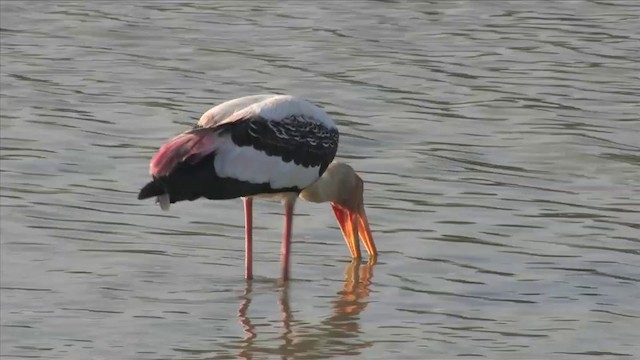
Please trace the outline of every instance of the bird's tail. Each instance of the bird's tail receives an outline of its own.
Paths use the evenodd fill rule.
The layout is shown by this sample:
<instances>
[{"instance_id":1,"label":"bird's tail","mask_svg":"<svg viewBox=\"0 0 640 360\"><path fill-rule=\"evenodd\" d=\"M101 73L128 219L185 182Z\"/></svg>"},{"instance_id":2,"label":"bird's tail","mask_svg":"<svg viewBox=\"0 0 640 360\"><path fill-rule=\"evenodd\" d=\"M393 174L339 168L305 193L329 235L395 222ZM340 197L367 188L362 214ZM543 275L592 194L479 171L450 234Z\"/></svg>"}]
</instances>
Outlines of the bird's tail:
<instances>
[{"instance_id":1,"label":"bird's tail","mask_svg":"<svg viewBox=\"0 0 640 360\"><path fill-rule=\"evenodd\" d=\"M138 195L139 200L150 198L156 196L159 204L162 210L168 210L170 206L170 198L164 187L161 182L156 179L146 184L140 191Z\"/></svg>"},{"instance_id":2,"label":"bird's tail","mask_svg":"<svg viewBox=\"0 0 640 360\"><path fill-rule=\"evenodd\" d=\"M181 163L187 161L193 164L205 156L215 151L218 129L210 128L200 128L185 132L171 139L163 145L152 159L150 165L150 174L155 177L165 176L169 174Z\"/></svg>"}]
</instances>

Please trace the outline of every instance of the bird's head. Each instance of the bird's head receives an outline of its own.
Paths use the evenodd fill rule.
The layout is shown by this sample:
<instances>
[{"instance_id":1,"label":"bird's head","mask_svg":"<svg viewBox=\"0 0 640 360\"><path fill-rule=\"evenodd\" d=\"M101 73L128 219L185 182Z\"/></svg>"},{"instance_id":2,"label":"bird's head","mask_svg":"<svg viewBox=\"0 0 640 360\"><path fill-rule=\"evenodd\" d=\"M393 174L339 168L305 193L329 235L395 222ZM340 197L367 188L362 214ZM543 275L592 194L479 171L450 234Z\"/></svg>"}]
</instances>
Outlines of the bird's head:
<instances>
[{"instance_id":1,"label":"bird's head","mask_svg":"<svg viewBox=\"0 0 640 360\"><path fill-rule=\"evenodd\" d=\"M350 165L338 162L332 162L319 180L301 192L300 197L310 202L330 202L341 230L352 256L358 258L361 257L359 239L360 237L369 255L375 257L377 252L364 207L364 182Z\"/></svg>"}]
</instances>

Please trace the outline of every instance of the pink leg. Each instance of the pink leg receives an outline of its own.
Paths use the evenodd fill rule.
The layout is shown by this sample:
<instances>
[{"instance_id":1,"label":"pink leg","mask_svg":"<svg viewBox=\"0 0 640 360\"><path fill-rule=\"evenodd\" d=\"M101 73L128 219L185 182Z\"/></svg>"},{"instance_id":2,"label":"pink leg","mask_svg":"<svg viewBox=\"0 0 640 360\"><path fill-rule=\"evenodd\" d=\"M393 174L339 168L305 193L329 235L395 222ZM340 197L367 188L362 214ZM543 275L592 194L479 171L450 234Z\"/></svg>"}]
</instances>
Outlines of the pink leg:
<instances>
[{"instance_id":1,"label":"pink leg","mask_svg":"<svg viewBox=\"0 0 640 360\"><path fill-rule=\"evenodd\" d=\"M293 200L288 199L284 201L285 215L284 232L283 236L281 260L282 266L282 280L289 280L290 266L289 260L291 251L291 235L293 216L293 211L296 198L293 198Z\"/></svg>"},{"instance_id":2,"label":"pink leg","mask_svg":"<svg viewBox=\"0 0 640 360\"><path fill-rule=\"evenodd\" d=\"M250 281L253 277L252 264L252 210L253 198L247 197L249 198L243 198L244 202L245 222L245 278Z\"/></svg>"}]
</instances>

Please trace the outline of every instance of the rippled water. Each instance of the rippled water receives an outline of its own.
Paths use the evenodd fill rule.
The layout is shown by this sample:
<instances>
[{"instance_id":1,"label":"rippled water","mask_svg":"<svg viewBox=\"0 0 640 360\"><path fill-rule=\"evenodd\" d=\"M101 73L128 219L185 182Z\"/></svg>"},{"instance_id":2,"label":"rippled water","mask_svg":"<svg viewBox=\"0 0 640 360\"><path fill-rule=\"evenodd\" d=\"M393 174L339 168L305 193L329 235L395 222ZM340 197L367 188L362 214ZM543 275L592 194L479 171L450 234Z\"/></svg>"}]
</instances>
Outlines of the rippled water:
<instances>
[{"instance_id":1,"label":"rippled water","mask_svg":"<svg viewBox=\"0 0 640 360\"><path fill-rule=\"evenodd\" d=\"M370 359L482 357L493 359L533 359L636 358L640 356L640 175L640 6L636 2L590 1L449 1L287 2L167 3L2 1L1 10L1 351L3 358L84 359L180 359L357 357ZM299 202L294 232L293 278L287 286L278 285L281 211L279 203L256 202L255 282L243 282L243 225L241 201L180 203L166 214L151 202L136 201L137 190L147 181L148 160L164 140L188 128L209 107L229 98L267 92L298 94L320 104L339 122L342 134L339 154L363 174L368 213L380 253L378 264L352 263L328 206Z\"/></svg>"}]
</instances>

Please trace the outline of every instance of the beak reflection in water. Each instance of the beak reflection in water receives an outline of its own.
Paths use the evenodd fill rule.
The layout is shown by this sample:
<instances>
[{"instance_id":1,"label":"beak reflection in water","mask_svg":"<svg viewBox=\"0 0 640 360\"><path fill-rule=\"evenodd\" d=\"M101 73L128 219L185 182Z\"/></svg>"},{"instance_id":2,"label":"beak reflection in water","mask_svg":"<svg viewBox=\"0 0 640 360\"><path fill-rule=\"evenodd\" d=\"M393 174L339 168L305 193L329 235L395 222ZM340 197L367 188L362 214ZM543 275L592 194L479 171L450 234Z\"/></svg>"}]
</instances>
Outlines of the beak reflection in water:
<instances>
[{"instance_id":1,"label":"beak reflection in water","mask_svg":"<svg viewBox=\"0 0 640 360\"><path fill-rule=\"evenodd\" d=\"M320 357L358 354L359 350L373 346L372 342L361 339L362 334L359 323L359 314L366 309L376 260L371 258L367 263L361 264L360 260L354 260L345 268L345 278L342 289L338 290L332 302L332 313L318 324L312 324L306 321L294 319L289 297L289 283L284 283L279 286L279 301L281 316L281 336L275 341L271 327L255 326L249 315L253 289L252 281L247 283L237 315L246 335L239 345L240 349L236 354L239 358L250 359L267 355L278 355L284 358L303 356ZM261 328L265 329L265 337L261 339L260 332ZM274 346L273 341L280 342Z\"/></svg>"}]
</instances>

